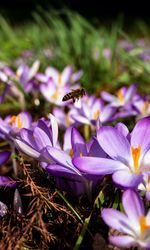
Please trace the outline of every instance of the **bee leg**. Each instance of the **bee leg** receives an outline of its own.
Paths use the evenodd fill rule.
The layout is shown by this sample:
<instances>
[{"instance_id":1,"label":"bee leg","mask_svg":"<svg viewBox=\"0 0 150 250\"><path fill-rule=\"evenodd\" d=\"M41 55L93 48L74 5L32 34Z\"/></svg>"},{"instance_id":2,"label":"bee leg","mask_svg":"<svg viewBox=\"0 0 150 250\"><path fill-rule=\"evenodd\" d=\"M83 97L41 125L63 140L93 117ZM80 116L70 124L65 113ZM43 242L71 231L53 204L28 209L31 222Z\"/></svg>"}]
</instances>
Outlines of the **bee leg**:
<instances>
[{"instance_id":1,"label":"bee leg","mask_svg":"<svg viewBox=\"0 0 150 250\"><path fill-rule=\"evenodd\" d=\"M75 103L75 98L73 98L73 103Z\"/></svg>"}]
</instances>

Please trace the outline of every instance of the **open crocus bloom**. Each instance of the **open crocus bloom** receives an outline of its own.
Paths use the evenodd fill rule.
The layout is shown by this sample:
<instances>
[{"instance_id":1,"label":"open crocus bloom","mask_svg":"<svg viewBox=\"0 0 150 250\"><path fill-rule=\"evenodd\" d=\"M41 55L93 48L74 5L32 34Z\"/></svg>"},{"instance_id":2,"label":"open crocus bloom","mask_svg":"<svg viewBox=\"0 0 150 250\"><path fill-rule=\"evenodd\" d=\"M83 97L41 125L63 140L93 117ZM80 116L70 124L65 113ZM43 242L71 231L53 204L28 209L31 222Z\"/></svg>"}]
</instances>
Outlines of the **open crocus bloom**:
<instances>
[{"instance_id":1,"label":"open crocus bloom","mask_svg":"<svg viewBox=\"0 0 150 250\"><path fill-rule=\"evenodd\" d=\"M27 112L22 112L16 116L9 116L4 120L3 121L0 117L0 132L3 136L4 138L6 137L10 139L12 135L12 134L17 133L23 128L29 128L31 126L32 120L31 115Z\"/></svg>"},{"instance_id":2,"label":"open crocus bloom","mask_svg":"<svg viewBox=\"0 0 150 250\"><path fill-rule=\"evenodd\" d=\"M150 209L147 214L148 215L145 215L143 203L141 199L137 193L132 190L126 190L123 195L122 200L124 211L126 213L121 213L121 212L111 208L106 209L108 208L102 210L102 217L106 224L115 229L119 231L122 234L119 236L110 236L109 238L110 242L119 247L122 247L129 248L133 246L137 246L142 248L143 249L149 249L150 247Z\"/></svg>"},{"instance_id":3,"label":"open crocus bloom","mask_svg":"<svg viewBox=\"0 0 150 250\"><path fill-rule=\"evenodd\" d=\"M133 101L133 99L136 93L137 89L136 85L132 84L134 85L131 85L131 86L127 88L128 87L123 87L120 89L119 90L116 94L116 96L104 91L101 92L101 96L103 100L108 101L111 106L118 107L125 106L131 104Z\"/></svg>"},{"instance_id":4,"label":"open crocus bloom","mask_svg":"<svg viewBox=\"0 0 150 250\"><path fill-rule=\"evenodd\" d=\"M72 118L80 124L96 125L96 121L100 121L100 123L104 123L112 120L112 117L115 112L115 108L108 106L104 106L104 104L102 100L93 96L86 96L81 99L76 105L76 102L74 106L72 109L70 114Z\"/></svg>"},{"instance_id":5,"label":"open crocus bloom","mask_svg":"<svg viewBox=\"0 0 150 250\"><path fill-rule=\"evenodd\" d=\"M124 127L122 130L115 127L115 128L108 126L104 126L99 129L97 134L97 138L100 145L110 158L101 158L89 157L87 162L87 157L78 157L74 159L74 163L80 171L87 173L92 173L96 175L102 175L114 173L112 177L115 183L124 187L136 187L142 182L144 173L150 173L150 117L146 117L138 121L129 137Z\"/></svg>"},{"instance_id":6,"label":"open crocus bloom","mask_svg":"<svg viewBox=\"0 0 150 250\"><path fill-rule=\"evenodd\" d=\"M54 116L50 114L50 122L51 128L48 126L46 122L41 119L35 125L29 129L25 128L21 129L20 134L17 138L14 138L14 142L16 147L24 153L29 156L36 159L42 159L40 160L50 161L50 159L45 160L47 159L44 156L44 151L47 146L56 146L57 148L58 130L57 122Z\"/></svg>"}]
</instances>

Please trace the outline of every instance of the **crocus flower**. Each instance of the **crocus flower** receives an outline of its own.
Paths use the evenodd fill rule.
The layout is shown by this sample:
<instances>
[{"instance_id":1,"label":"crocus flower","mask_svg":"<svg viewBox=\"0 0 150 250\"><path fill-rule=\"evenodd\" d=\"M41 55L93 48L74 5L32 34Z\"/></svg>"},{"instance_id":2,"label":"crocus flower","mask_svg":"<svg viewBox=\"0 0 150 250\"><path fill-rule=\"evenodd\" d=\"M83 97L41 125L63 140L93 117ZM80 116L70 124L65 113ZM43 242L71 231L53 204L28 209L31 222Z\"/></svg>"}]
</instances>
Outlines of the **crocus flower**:
<instances>
[{"instance_id":1,"label":"crocus flower","mask_svg":"<svg viewBox=\"0 0 150 250\"><path fill-rule=\"evenodd\" d=\"M146 97L148 96L143 97L137 96L134 102L133 103L133 107L137 110L137 114L138 118L146 117L146 116L150 115L150 103L148 98Z\"/></svg>"},{"instance_id":2,"label":"crocus flower","mask_svg":"<svg viewBox=\"0 0 150 250\"><path fill-rule=\"evenodd\" d=\"M99 98L97 98L94 96L85 96L77 102L71 110L70 115L72 118L80 124L96 125L96 121L98 121L99 120L102 124L112 120L113 119L113 115L115 112L115 108L108 106L104 106L104 105L103 101Z\"/></svg>"},{"instance_id":3,"label":"crocus flower","mask_svg":"<svg viewBox=\"0 0 150 250\"><path fill-rule=\"evenodd\" d=\"M37 60L36 60L31 67L30 69L26 64L24 64L20 65L17 70L16 73L16 80L22 85L23 89L27 92L31 92L33 89L33 91L39 88L39 85L34 79L35 76L38 71L40 64L41 63Z\"/></svg>"},{"instance_id":4,"label":"crocus flower","mask_svg":"<svg viewBox=\"0 0 150 250\"><path fill-rule=\"evenodd\" d=\"M45 121L41 119L33 126L30 129L24 128L20 130L20 133L18 137L14 139L14 142L17 148L27 155L31 157L36 159L40 159L42 153L47 146L56 146L57 148L58 130L57 122L54 116L50 114L50 122L51 128L49 127ZM42 160L45 159L43 155ZM50 158L49 161L50 163Z\"/></svg>"},{"instance_id":5,"label":"crocus flower","mask_svg":"<svg viewBox=\"0 0 150 250\"><path fill-rule=\"evenodd\" d=\"M62 87L58 87L55 83L53 79L54 78L49 78L45 83L41 83L40 86L40 90L42 94L46 100L47 101L53 103L57 105L62 105L60 106L67 105L68 102L63 103L62 100L65 94L67 94L70 90L70 86L71 85L67 84L66 85Z\"/></svg>"},{"instance_id":6,"label":"crocus flower","mask_svg":"<svg viewBox=\"0 0 150 250\"><path fill-rule=\"evenodd\" d=\"M111 106L116 107L122 107L122 106L126 108L128 108L128 106L129 106L130 109L131 107L129 105L131 105L133 101L133 99L136 93L137 89L136 85L134 84L129 87L127 87L125 86L121 88L117 91L116 96L104 91L101 92L101 96L103 100L107 101Z\"/></svg>"},{"instance_id":7,"label":"crocus flower","mask_svg":"<svg viewBox=\"0 0 150 250\"><path fill-rule=\"evenodd\" d=\"M104 157L106 156L105 152L101 149L96 140L92 139L89 143L86 143L83 138L77 130L77 129L73 127L69 127L66 131L64 138L64 142L63 149L57 149L53 147L47 147L48 152L52 159L54 160L55 164L51 164L46 167L47 171L54 175L56 179L57 186L62 189L68 192L69 190L73 193L78 196L85 194L86 193L91 199L92 193L93 193L101 178L98 175L98 177L91 175L93 174L87 175L78 170L76 167L73 163L72 158L80 155L82 157L83 155L87 156L91 154L95 156L100 155Z\"/></svg>"},{"instance_id":8,"label":"crocus flower","mask_svg":"<svg viewBox=\"0 0 150 250\"><path fill-rule=\"evenodd\" d=\"M145 214L143 203L140 197L135 191L131 190L128 190L123 193L122 202L124 210L124 213L121 212L111 208L107 208L103 209L101 214L103 219L107 225L108 225L112 228L115 229L121 233L121 235L117 236L109 236L109 238L110 242L116 246L125 248L129 248L137 246L143 249L149 249L150 247L150 211L149 209L146 215Z\"/></svg>"},{"instance_id":9,"label":"crocus flower","mask_svg":"<svg viewBox=\"0 0 150 250\"><path fill-rule=\"evenodd\" d=\"M149 116L138 121L130 135L127 134L125 129L121 129L115 128L108 126L104 126L99 129L97 135L97 139L100 145L110 158L110 159L106 158L84 157L77 157L74 159L74 163L80 171L90 174L97 175L113 174L112 178L115 183L124 187L136 187L142 182L144 173L149 173L150 171L150 118Z\"/></svg>"},{"instance_id":10,"label":"crocus flower","mask_svg":"<svg viewBox=\"0 0 150 250\"><path fill-rule=\"evenodd\" d=\"M59 72L56 68L52 67L48 67L45 72L45 74L41 74L41 73L36 75L36 79L41 82L40 86L40 90L45 99L49 102L54 103L54 104L63 106L64 105L68 105L68 102L62 102L62 98L65 97L63 96L69 92L70 92L71 86L71 84L75 82L81 77L82 73L82 71L78 71L74 73L73 74L73 69L71 65L69 65L65 67L62 73ZM77 88L78 85L74 85L74 88Z\"/></svg>"},{"instance_id":11,"label":"crocus flower","mask_svg":"<svg viewBox=\"0 0 150 250\"><path fill-rule=\"evenodd\" d=\"M9 139L12 139L12 136L15 134L19 133L20 129L23 128L29 128L31 126L32 120L30 113L26 112L22 112L16 116L15 115L6 117L5 120L2 120L0 117L0 129L1 137Z\"/></svg>"}]
</instances>

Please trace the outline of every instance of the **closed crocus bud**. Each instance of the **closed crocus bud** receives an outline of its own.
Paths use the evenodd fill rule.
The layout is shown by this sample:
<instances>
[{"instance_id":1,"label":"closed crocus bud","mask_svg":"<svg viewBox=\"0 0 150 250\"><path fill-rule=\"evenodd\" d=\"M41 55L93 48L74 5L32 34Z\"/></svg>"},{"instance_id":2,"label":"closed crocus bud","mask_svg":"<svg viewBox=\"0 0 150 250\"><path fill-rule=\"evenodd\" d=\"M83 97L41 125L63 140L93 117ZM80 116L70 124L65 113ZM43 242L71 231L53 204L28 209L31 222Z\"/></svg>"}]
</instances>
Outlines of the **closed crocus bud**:
<instances>
[{"instance_id":1,"label":"closed crocus bud","mask_svg":"<svg viewBox=\"0 0 150 250\"><path fill-rule=\"evenodd\" d=\"M22 214L23 214L22 202L21 199L20 194L18 190L19 189L16 189L14 194L14 198L13 203L14 209L17 213Z\"/></svg>"}]
</instances>

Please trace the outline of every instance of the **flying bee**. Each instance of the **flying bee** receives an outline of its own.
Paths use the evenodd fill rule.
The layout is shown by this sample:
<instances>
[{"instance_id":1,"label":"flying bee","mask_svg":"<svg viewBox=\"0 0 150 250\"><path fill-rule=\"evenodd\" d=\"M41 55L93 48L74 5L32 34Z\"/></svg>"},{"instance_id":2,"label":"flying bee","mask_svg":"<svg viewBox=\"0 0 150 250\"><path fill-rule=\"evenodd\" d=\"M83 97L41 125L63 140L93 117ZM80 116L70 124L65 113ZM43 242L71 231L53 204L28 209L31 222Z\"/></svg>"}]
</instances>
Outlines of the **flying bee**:
<instances>
[{"instance_id":1,"label":"flying bee","mask_svg":"<svg viewBox=\"0 0 150 250\"><path fill-rule=\"evenodd\" d=\"M79 89L74 89L70 92L65 95L62 100L63 101L67 101L71 99L73 100L73 102L74 104L77 99L78 101L80 97L83 97L86 93L84 88L77 88Z\"/></svg>"}]
</instances>

